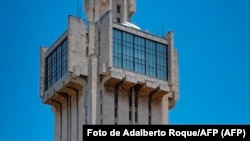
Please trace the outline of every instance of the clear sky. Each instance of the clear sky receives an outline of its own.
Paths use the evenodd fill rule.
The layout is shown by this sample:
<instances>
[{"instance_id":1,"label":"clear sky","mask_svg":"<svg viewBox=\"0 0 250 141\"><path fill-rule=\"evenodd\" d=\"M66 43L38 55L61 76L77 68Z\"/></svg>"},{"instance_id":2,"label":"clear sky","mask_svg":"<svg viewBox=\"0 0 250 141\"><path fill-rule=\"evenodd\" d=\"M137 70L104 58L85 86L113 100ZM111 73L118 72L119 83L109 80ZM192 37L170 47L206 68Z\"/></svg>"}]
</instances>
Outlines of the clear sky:
<instances>
[{"instance_id":1,"label":"clear sky","mask_svg":"<svg viewBox=\"0 0 250 141\"><path fill-rule=\"evenodd\" d=\"M250 0L156 0L152 1L148 0L137 0L137 11L133 16L133 23L150 32L155 34L162 35L170 30L174 31L175 39L175 46L179 52L179 68L180 98L175 108L170 111L169 120L169 124L250 124L250 15ZM1 97L0 108L0 133L2 141L53 141L53 119L54 121L52 110L50 106L42 104L39 94L39 50L41 45L49 46L64 32L67 26L67 15L78 15L77 0L24 0L20 1L16 0L0 0L0 47L1 51L0 60ZM81 17L86 18L82 10Z\"/></svg>"}]
</instances>

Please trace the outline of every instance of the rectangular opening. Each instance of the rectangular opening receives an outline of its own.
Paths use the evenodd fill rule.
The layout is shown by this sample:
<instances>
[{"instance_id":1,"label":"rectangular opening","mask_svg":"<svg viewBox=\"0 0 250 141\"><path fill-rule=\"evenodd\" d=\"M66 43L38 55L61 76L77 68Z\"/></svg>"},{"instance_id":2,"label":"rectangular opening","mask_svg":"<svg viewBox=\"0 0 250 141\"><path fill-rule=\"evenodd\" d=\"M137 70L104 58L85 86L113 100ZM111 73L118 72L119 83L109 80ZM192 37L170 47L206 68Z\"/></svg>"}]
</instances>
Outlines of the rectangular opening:
<instances>
[{"instance_id":1,"label":"rectangular opening","mask_svg":"<svg viewBox=\"0 0 250 141\"><path fill-rule=\"evenodd\" d=\"M120 19L121 18L117 17L117 23L121 23Z\"/></svg>"},{"instance_id":2,"label":"rectangular opening","mask_svg":"<svg viewBox=\"0 0 250 141\"><path fill-rule=\"evenodd\" d=\"M117 5L117 13L120 14L121 12L121 6L119 5Z\"/></svg>"},{"instance_id":3,"label":"rectangular opening","mask_svg":"<svg viewBox=\"0 0 250 141\"><path fill-rule=\"evenodd\" d=\"M89 52L89 48L87 46L86 48L86 58L88 56Z\"/></svg>"},{"instance_id":4,"label":"rectangular opening","mask_svg":"<svg viewBox=\"0 0 250 141\"><path fill-rule=\"evenodd\" d=\"M103 111L102 113L102 103L100 106L100 113L102 116Z\"/></svg>"},{"instance_id":5,"label":"rectangular opening","mask_svg":"<svg viewBox=\"0 0 250 141\"><path fill-rule=\"evenodd\" d=\"M89 43L89 35L90 34L86 33L86 43Z\"/></svg>"}]
</instances>

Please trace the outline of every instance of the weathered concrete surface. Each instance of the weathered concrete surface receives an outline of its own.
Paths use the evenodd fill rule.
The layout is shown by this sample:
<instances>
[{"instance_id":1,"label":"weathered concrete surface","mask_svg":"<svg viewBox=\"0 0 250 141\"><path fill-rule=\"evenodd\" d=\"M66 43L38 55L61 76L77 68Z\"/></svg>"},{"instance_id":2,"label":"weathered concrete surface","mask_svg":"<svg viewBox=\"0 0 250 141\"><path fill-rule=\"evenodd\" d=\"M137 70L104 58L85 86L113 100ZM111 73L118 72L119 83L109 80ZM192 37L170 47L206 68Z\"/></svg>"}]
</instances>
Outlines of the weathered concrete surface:
<instances>
[{"instance_id":1,"label":"weathered concrete surface","mask_svg":"<svg viewBox=\"0 0 250 141\"><path fill-rule=\"evenodd\" d=\"M85 9L89 18L89 22L84 21L76 17L72 16L68 16L68 26L66 30L55 42L50 48L41 47L40 54L40 95L43 103L51 105L53 107L55 123L55 141L82 141L82 125L87 124L168 124L168 114L170 109L174 107L179 97L178 74L178 55L177 51L174 47L174 36L173 32L168 32L165 37L160 37L132 28L123 25L117 22L117 18L121 18L121 22L129 21L133 13L136 11L135 0L85 0ZM135 35L150 39L160 43L168 45L167 54L168 52L168 80L166 81L129 71L113 66L113 27ZM66 37L68 41L67 62L67 72L56 82L52 86L45 90L46 66L46 58ZM120 13L117 13L117 6L120 6Z\"/></svg>"}]
</instances>

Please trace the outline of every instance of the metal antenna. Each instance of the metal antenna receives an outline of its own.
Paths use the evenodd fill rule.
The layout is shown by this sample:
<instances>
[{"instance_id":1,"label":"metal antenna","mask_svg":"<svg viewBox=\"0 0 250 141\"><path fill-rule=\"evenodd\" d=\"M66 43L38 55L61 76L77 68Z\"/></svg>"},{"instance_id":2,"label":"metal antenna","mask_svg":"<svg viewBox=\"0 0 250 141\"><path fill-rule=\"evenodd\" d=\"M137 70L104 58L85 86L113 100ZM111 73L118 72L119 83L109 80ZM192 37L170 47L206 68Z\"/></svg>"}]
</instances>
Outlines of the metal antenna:
<instances>
[{"instance_id":1,"label":"metal antenna","mask_svg":"<svg viewBox=\"0 0 250 141\"><path fill-rule=\"evenodd\" d=\"M164 26L162 24L162 36L164 36Z\"/></svg>"},{"instance_id":2,"label":"metal antenna","mask_svg":"<svg viewBox=\"0 0 250 141\"><path fill-rule=\"evenodd\" d=\"M83 13L82 12L82 2L81 4L82 0L80 3L80 0L79 1L79 12L80 18L84 18L82 16Z\"/></svg>"},{"instance_id":3,"label":"metal antenna","mask_svg":"<svg viewBox=\"0 0 250 141\"><path fill-rule=\"evenodd\" d=\"M77 17L81 18L81 10L79 0L77 0L77 12L76 10L77 14Z\"/></svg>"}]
</instances>

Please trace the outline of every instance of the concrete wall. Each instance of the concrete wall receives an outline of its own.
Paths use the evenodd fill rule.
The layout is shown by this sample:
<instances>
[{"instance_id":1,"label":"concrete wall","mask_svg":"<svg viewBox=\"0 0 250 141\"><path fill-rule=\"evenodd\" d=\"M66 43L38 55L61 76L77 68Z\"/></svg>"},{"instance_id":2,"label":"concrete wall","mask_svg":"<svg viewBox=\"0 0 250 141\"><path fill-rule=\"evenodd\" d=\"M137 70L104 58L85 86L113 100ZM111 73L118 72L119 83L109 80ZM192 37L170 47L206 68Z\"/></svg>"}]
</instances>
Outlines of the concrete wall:
<instances>
[{"instance_id":1,"label":"concrete wall","mask_svg":"<svg viewBox=\"0 0 250 141\"><path fill-rule=\"evenodd\" d=\"M97 114L97 105L96 100L97 102L98 87L97 83L99 76L98 78L97 71L97 59L96 55L91 55L89 58L89 68L88 72L87 87L87 94L86 92L87 98L86 96L87 100L85 103L87 103L87 124L96 124Z\"/></svg>"},{"instance_id":2,"label":"concrete wall","mask_svg":"<svg viewBox=\"0 0 250 141\"><path fill-rule=\"evenodd\" d=\"M100 40L98 43L98 51L99 61L98 59L99 74L103 74L107 73L109 67L112 67L112 23L111 21L112 17L110 12L107 12L98 22L98 28L100 36Z\"/></svg>"},{"instance_id":3,"label":"concrete wall","mask_svg":"<svg viewBox=\"0 0 250 141\"><path fill-rule=\"evenodd\" d=\"M95 22L99 20L107 11L111 11L112 9L113 13L114 17L113 16L113 21L116 21L117 17L121 18L122 23L123 22L126 21L130 21L130 19L133 13L135 13L136 9L136 4L135 0L96 0L85 0L84 3L84 8L87 16L89 20ZM118 13L117 12L117 5L119 5L121 6L121 10L120 14Z\"/></svg>"},{"instance_id":4,"label":"concrete wall","mask_svg":"<svg viewBox=\"0 0 250 141\"><path fill-rule=\"evenodd\" d=\"M44 47L40 47L40 73L39 78L40 76L39 80L40 78L40 85L39 89L40 97L42 98L46 95L44 94L45 88L45 82L44 84L45 80L45 55L48 49L49 48Z\"/></svg>"},{"instance_id":5,"label":"concrete wall","mask_svg":"<svg viewBox=\"0 0 250 141\"><path fill-rule=\"evenodd\" d=\"M128 95L129 95L128 93L130 92L119 92L118 95L118 124L127 124L131 123L129 121L129 99Z\"/></svg>"},{"instance_id":6,"label":"concrete wall","mask_svg":"<svg viewBox=\"0 0 250 141\"><path fill-rule=\"evenodd\" d=\"M104 88L102 91L103 96L102 94L102 102L103 104L102 109L103 107L102 112L103 110L102 119L102 124L113 124L115 123L114 114L114 93L112 92L106 91Z\"/></svg>"},{"instance_id":7,"label":"concrete wall","mask_svg":"<svg viewBox=\"0 0 250 141\"><path fill-rule=\"evenodd\" d=\"M132 97L132 101L133 101L131 109L132 113L132 121L129 121L129 103L128 98L129 92L127 87L127 91L119 89L118 106L118 124L150 124L148 123L155 124L163 124L167 123L168 119L167 115L168 111L168 95L170 92L168 82L143 75L134 73L126 70L115 68L113 67L110 71L110 79L105 81L114 89L111 89L111 93L115 94L114 87L117 85L114 83L120 83L117 81L123 81L127 83L133 83L129 88L133 88ZM151 92L154 92L151 100L149 103L149 99ZM136 113L138 116L137 122L135 121L135 117ZM149 108L149 104L151 104L151 114L149 115L150 111ZM161 99L166 95L167 99L163 100ZM140 86L137 91L136 84ZM151 122L149 122L149 116L151 116ZM124 83L121 87L125 87ZM135 97L138 93L138 98ZM136 107L136 103L139 105ZM108 89L110 88L105 88Z\"/></svg>"},{"instance_id":8,"label":"concrete wall","mask_svg":"<svg viewBox=\"0 0 250 141\"><path fill-rule=\"evenodd\" d=\"M86 35L87 31L86 30L87 26L85 22L82 20L73 16L69 16L68 19L68 62L68 71L73 73L73 74L77 76L82 75L87 76L88 74L88 70L87 66L88 62L88 58L86 54L86 50L87 46L86 41Z\"/></svg>"},{"instance_id":9,"label":"concrete wall","mask_svg":"<svg viewBox=\"0 0 250 141\"><path fill-rule=\"evenodd\" d=\"M70 115L71 117L70 126L71 124L70 129L71 140L77 141L77 137L79 133L78 134L79 129L78 128L79 124L78 126L79 122L79 116L78 114L79 110L78 106L79 108L78 101L77 103L78 98L77 94L73 94L75 95L72 95L70 100L71 106L69 107L71 107L70 111L71 115Z\"/></svg>"},{"instance_id":10,"label":"concrete wall","mask_svg":"<svg viewBox=\"0 0 250 141\"><path fill-rule=\"evenodd\" d=\"M60 141L61 139L61 104L57 103L55 103L53 108L54 116L54 140L56 141Z\"/></svg>"},{"instance_id":11,"label":"concrete wall","mask_svg":"<svg viewBox=\"0 0 250 141\"><path fill-rule=\"evenodd\" d=\"M54 110L55 120L54 130L55 136L55 141L66 141L70 140L73 141L77 141L82 140L82 125L86 123L86 108L84 104L84 96L87 94L86 89L87 87L85 78L82 76L87 76L89 71L88 68L88 57L86 54L86 48L88 44L86 42L86 35L87 31L85 22L73 16L68 16L68 27L66 31L54 42L50 48L41 47L40 54L40 95L42 98L44 103L52 105ZM66 37L68 40L68 60L67 64L68 68L68 72L61 78L49 88L45 91L44 87L45 71L45 59Z\"/></svg>"},{"instance_id":12,"label":"concrete wall","mask_svg":"<svg viewBox=\"0 0 250 141\"><path fill-rule=\"evenodd\" d=\"M161 101L154 100L155 97L153 95L153 97L152 100L153 98L151 105L152 103L152 119L151 121L152 125L161 124L168 124L168 111L169 113L168 106L168 95L165 95L162 99Z\"/></svg>"},{"instance_id":13,"label":"concrete wall","mask_svg":"<svg viewBox=\"0 0 250 141\"><path fill-rule=\"evenodd\" d=\"M168 79L170 88L169 101L169 109L173 108L175 104L175 103L179 98L179 87L178 80L179 82L178 65L178 53L175 47L174 46L174 33L171 31L166 34L165 39L169 42L168 45Z\"/></svg>"},{"instance_id":14,"label":"concrete wall","mask_svg":"<svg viewBox=\"0 0 250 141\"><path fill-rule=\"evenodd\" d=\"M87 116L87 111L86 113L87 108L86 101L86 97L85 97L87 92L87 88L85 86L83 89L79 91L78 99L77 103L78 101L78 112L77 117L76 117L78 121L79 121L77 125L76 125L78 130L74 132L77 132L78 133L78 137L76 141L81 141L83 137L81 136L83 136L82 133L83 132L82 125L86 124ZM86 86L86 83L83 85Z\"/></svg>"},{"instance_id":15,"label":"concrete wall","mask_svg":"<svg viewBox=\"0 0 250 141\"><path fill-rule=\"evenodd\" d=\"M148 96L143 96L139 95L138 98L138 120L137 124L146 124L150 123L148 121L149 114L148 116Z\"/></svg>"}]
</instances>

